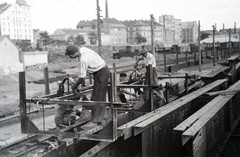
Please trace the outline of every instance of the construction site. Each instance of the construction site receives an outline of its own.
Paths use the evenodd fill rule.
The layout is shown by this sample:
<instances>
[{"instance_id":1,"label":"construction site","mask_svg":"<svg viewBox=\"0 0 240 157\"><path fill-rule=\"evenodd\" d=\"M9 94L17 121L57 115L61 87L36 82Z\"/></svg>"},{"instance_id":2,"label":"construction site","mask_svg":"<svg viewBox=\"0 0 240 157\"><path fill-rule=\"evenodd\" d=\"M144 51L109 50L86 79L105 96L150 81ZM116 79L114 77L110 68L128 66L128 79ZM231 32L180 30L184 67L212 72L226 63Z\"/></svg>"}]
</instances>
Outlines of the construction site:
<instances>
[{"instance_id":1,"label":"construction site","mask_svg":"<svg viewBox=\"0 0 240 157\"><path fill-rule=\"evenodd\" d=\"M0 156L27 156L60 157L111 156L147 157L152 156L164 157L179 156L197 156L202 157L209 156L227 156L228 152L223 151L229 140L233 137L239 139L239 127L238 125L240 116L239 101L239 90L240 86L239 77L239 59L240 47L226 47L216 51L213 49L208 49L204 55L218 53L221 59L213 57L209 59L205 56L203 61L199 54L196 50L191 57L183 56L179 58L177 56L173 63L166 64L166 54L164 53L164 63L158 63L157 67L158 71L158 80L161 85L166 101L162 104L154 92L160 87L153 84L152 74L153 70L151 65L148 66L149 72L144 78L140 67L134 69L132 65L117 67L114 62L110 69L110 78L108 86L107 101L89 101L93 87L92 75L89 75L76 93L71 93L70 82L70 78L74 76L68 74L60 80L58 87L55 91L49 92L49 71L47 67L43 70L44 76L43 82L45 89L45 95L39 95L32 97L27 97L26 80L26 76L25 72L19 72L19 90L20 102L19 100L20 113L19 117L20 123L21 133L27 135L25 138L6 145L0 148ZM71 106L75 109L79 109L82 113L73 123L69 121L68 125L60 127L55 127L54 118L47 113L48 106L63 106ZM90 112L82 109L97 105L105 105L111 118L107 124L85 129L80 128L90 120ZM137 98L129 97L127 102L121 102L118 98L117 88L128 89L134 91L138 95ZM120 84L117 84L118 75L123 72L128 73L130 77ZM37 108L39 117L41 123L36 123L33 118L35 113L30 111L34 108ZM148 97L144 100L143 95L137 91L142 91L148 89ZM146 85L143 83L147 76L149 81Z\"/></svg>"}]
</instances>

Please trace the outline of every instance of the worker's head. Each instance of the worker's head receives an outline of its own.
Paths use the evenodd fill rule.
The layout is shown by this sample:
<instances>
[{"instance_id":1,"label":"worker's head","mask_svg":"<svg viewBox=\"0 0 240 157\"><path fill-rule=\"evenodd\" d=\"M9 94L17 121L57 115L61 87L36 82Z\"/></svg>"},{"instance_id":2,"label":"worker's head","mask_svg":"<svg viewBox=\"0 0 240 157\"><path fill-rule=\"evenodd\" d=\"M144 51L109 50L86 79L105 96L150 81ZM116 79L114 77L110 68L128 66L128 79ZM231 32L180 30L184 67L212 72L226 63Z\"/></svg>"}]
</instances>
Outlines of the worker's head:
<instances>
[{"instance_id":1,"label":"worker's head","mask_svg":"<svg viewBox=\"0 0 240 157\"><path fill-rule=\"evenodd\" d=\"M121 73L119 74L120 78L120 82L124 80L126 78L127 74L125 73Z\"/></svg>"},{"instance_id":2,"label":"worker's head","mask_svg":"<svg viewBox=\"0 0 240 157\"><path fill-rule=\"evenodd\" d=\"M140 56L141 54L142 56L146 57L148 52L146 48L145 50L144 46L140 52Z\"/></svg>"},{"instance_id":3,"label":"worker's head","mask_svg":"<svg viewBox=\"0 0 240 157\"><path fill-rule=\"evenodd\" d=\"M71 46L67 46L66 50L65 55L69 56L71 58L75 58L79 57L79 51L77 47L73 45L69 45Z\"/></svg>"}]
</instances>

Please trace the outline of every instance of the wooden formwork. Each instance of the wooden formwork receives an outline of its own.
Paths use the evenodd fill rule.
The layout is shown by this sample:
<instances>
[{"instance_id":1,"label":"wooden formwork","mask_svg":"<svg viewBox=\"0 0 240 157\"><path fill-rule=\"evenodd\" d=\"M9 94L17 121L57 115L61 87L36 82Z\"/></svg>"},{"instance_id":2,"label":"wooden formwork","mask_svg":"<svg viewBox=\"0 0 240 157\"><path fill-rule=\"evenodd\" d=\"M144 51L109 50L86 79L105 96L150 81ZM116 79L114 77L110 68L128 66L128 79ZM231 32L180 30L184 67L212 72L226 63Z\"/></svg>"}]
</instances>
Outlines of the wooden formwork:
<instances>
[{"instance_id":1,"label":"wooden formwork","mask_svg":"<svg viewBox=\"0 0 240 157\"><path fill-rule=\"evenodd\" d=\"M182 149L177 155L185 156L204 157L211 153L209 151L215 143L221 140L225 139L227 134L231 133L235 127L235 126L239 119L239 114L240 110L239 101L240 97L236 90L240 88L240 81L239 81L225 91L234 91L224 95L220 95L216 97L202 108L188 118L180 124L173 129L178 132L178 136L181 136L182 145L177 145Z\"/></svg>"}]
</instances>

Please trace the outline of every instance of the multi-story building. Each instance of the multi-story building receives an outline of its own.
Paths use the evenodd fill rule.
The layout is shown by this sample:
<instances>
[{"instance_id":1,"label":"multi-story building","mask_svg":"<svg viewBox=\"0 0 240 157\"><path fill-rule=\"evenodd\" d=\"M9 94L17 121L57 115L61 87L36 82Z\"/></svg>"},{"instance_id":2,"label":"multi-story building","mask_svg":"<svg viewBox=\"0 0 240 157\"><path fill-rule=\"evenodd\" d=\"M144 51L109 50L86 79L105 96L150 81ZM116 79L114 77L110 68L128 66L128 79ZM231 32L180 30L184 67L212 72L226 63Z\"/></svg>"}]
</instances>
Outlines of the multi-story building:
<instances>
[{"instance_id":1,"label":"multi-story building","mask_svg":"<svg viewBox=\"0 0 240 157\"><path fill-rule=\"evenodd\" d=\"M11 4L5 3L0 4L0 35L3 35L7 36L12 40L28 40L32 42L33 42L32 19L31 21L31 7L23 0L16 0L16 2L15 4Z\"/></svg>"},{"instance_id":2,"label":"multi-story building","mask_svg":"<svg viewBox=\"0 0 240 157\"><path fill-rule=\"evenodd\" d=\"M161 15L163 16L159 16L159 22L163 27L163 37L164 45L167 46L177 45L181 44L182 40L181 35L181 20L179 19L175 19L173 15Z\"/></svg>"},{"instance_id":3,"label":"multi-story building","mask_svg":"<svg viewBox=\"0 0 240 157\"><path fill-rule=\"evenodd\" d=\"M189 22L182 22L181 25L182 33L181 31L182 35L182 42L185 43L193 44L197 44L198 40L198 26L196 21L191 21Z\"/></svg>"},{"instance_id":4,"label":"multi-story building","mask_svg":"<svg viewBox=\"0 0 240 157\"><path fill-rule=\"evenodd\" d=\"M101 40L106 42L106 41L110 42L106 45L127 45L126 30L126 26L121 22L113 18L104 18L102 22L100 28L101 26L101 34L103 30L103 32L106 33L105 37L107 38L107 33L109 36L109 40L103 38L103 36L101 36ZM77 29L84 31L85 29L87 30L91 29L96 31L97 29L97 21L95 20L91 20L93 21L80 21L77 25ZM104 46L106 44L105 42Z\"/></svg>"},{"instance_id":5,"label":"multi-story building","mask_svg":"<svg viewBox=\"0 0 240 157\"><path fill-rule=\"evenodd\" d=\"M126 25L127 29L127 43L131 45L136 44L138 44L137 43L136 39L137 35L141 35L141 36L146 38L146 45L150 45L151 43L151 21L145 20L133 20L128 21L123 21L123 24ZM163 44L163 29L162 25L156 22L154 22L154 40L155 44L159 45Z\"/></svg>"},{"instance_id":6,"label":"multi-story building","mask_svg":"<svg viewBox=\"0 0 240 157\"><path fill-rule=\"evenodd\" d=\"M97 30L95 29L84 28L82 29L59 29L55 30L51 36L52 39L58 40L67 41L70 36L75 37L79 35L81 35L83 36L84 40L86 43L86 45L91 45L90 39L90 35L93 34L97 35ZM103 45L108 45L110 41L110 39L109 35L102 30L101 32L102 44Z\"/></svg>"}]
</instances>

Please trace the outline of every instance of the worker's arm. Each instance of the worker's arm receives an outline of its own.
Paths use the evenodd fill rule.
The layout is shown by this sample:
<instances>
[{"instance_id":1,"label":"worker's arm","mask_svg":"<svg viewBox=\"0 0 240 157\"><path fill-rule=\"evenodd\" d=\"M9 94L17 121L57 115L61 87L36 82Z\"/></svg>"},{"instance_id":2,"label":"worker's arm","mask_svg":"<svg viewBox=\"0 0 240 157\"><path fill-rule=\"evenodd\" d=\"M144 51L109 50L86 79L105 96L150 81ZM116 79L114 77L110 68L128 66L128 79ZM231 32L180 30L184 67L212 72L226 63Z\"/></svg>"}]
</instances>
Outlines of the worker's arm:
<instances>
[{"instance_id":1,"label":"worker's arm","mask_svg":"<svg viewBox=\"0 0 240 157\"><path fill-rule=\"evenodd\" d=\"M84 78L78 78L78 79L72 86L72 90L78 89L77 88L84 80Z\"/></svg>"},{"instance_id":2,"label":"worker's arm","mask_svg":"<svg viewBox=\"0 0 240 157\"><path fill-rule=\"evenodd\" d=\"M139 61L142 60L143 60L143 56L140 56L135 63L134 68L137 68L138 64Z\"/></svg>"}]
</instances>

